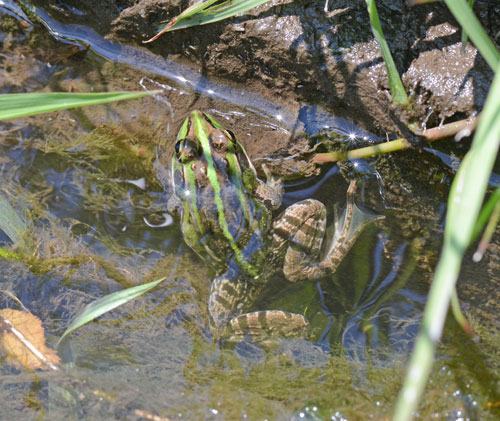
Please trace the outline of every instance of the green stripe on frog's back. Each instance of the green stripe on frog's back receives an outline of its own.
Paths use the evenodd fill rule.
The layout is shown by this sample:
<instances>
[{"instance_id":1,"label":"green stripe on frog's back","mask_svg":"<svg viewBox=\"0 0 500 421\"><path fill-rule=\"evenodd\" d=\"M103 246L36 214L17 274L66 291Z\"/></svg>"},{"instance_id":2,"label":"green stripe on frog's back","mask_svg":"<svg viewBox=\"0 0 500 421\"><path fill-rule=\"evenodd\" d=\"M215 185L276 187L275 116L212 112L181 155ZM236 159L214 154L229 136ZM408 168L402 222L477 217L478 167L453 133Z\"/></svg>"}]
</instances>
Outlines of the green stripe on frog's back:
<instances>
[{"instance_id":1,"label":"green stripe on frog's back","mask_svg":"<svg viewBox=\"0 0 500 421\"><path fill-rule=\"evenodd\" d=\"M205 234L204 225L201 218L197 202L197 183L195 171L189 166L183 166L182 170L178 169L175 154L172 159L171 168L172 173L171 176L172 180L177 180L176 187L176 194L182 198L183 207L182 220L182 229L185 240L191 248L195 250L199 253L207 252L207 249L201 244L200 240ZM189 116L184 121L177 136L177 141L182 141L187 137L189 129ZM211 257L218 262L222 261L221 257L216 256L208 250ZM180 184L183 189L178 189Z\"/></svg>"},{"instance_id":2,"label":"green stripe on frog's back","mask_svg":"<svg viewBox=\"0 0 500 421\"><path fill-rule=\"evenodd\" d=\"M229 146L229 150L231 153L226 155L226 160L230 169L231 179L232 183L236 186L238 199L239 199L240 205L243 210L244 216L246 222L250 227L251 221L250 219L251 215L248 200L243 190L244 187L242 181L242 173L240 165L234 149L235 145L231 144Z\"/></svg>"},{"instance_id":3,"label":"green stripe on frog's back","mask_svg":"<svg viewBox=\"0 0 500 421\"><path fill-rule=\"evenodd\" d=\"M228 149L226 155L226 160L228 164L231 176L231 181L237 188L237 194L241 207L243 210L246 223L250 226L251 222L250 217L252 217L249 206L247 196L243 190L244 187L242 181L243 175L238 157L238 152L242 152L246 162L255 173L255 170L244 148L239 143L235 137L230 133L216 120L208 114L204 113L203 115L207 118L214 127L226 133L227 137L232 139L234 142L228 142ZM240 151L235 150L239 147Z\"/></svg>"},{"instance_id":4,"label":"green stripe on frog's back","mask_svg":"<svg viewBox=\"0 0 500 421\"><path fill-rule=\"evenodd\" d=\"M214 191L214 199L217 208L219 224L225 237L228 241L235 255L238 264L249 274L255 277L258 275L257 269L245 259L242 253L229 230L228 224L225 215L223 203L221 196L221 188L212 157L211 146L205 130L204 129L205 120L201 116L199 112L193 112L193 123L200 142L202 145L203 152L207 165L207 177Z\"/></svg>"},{"instance_id":5,"label":"green stripe on frog's back","mask_svg":"<svg viewBox=\"0 0 500 421\"><path fill-rule=\"evenodd\" d=\"M184 170L184 176L185 178L184 183L185 189L184 194L188 198L184 200L183 227L189 231L183 233L186 238L186 241L193 247L198 244L201 237L204 233L203 224L198 209L197 201L196 178L194 171L187 166Z\"/></svg>"}]
</instances>

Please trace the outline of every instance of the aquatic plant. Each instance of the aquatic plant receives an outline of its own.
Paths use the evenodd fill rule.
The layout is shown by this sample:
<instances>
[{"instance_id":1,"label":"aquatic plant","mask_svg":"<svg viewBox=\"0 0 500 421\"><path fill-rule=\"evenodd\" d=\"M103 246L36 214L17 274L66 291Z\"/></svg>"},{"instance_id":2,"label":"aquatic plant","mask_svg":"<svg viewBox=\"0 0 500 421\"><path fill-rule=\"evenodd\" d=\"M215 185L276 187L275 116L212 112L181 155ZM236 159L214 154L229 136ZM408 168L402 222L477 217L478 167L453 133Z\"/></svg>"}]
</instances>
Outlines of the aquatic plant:
<instances>
[{"instance_id":1,"label":"aquatic plant","mask_svg":"<svg viewBox=\"0 0 500 421\"><path fill-rule=\"evenodd\" d=\"M52 92L50 93L32 93L4 94L0 95L0 120L9 119L39 114L59 110L137 98L152 94L156 92L122 92L80 93ZM86 306L82 313L77 316L59 339L58 346L63 345L65 339L70 333L107 312L136 298L163 282L165 277L145 284L126 288L98 299ZM34 271L44 272L61 265L70 264L80 264L86 261L98 261L106 272L111 271L117 275L115 268L99 256L85 255L42 260L23 252L16 252L9 249L0 248L0 256L9 259L23 261ZM0 194L0 229L6 233L10 240L19 245L28 240L26 237L29 224L16 211L4 196ZM0 322L7 323L6 318L1 318ZM125 279L124 285L129 282ZM31 364L29 368L35 368ZM30 247L26 244L24 248Z\"/></svg>"}]
</instances>

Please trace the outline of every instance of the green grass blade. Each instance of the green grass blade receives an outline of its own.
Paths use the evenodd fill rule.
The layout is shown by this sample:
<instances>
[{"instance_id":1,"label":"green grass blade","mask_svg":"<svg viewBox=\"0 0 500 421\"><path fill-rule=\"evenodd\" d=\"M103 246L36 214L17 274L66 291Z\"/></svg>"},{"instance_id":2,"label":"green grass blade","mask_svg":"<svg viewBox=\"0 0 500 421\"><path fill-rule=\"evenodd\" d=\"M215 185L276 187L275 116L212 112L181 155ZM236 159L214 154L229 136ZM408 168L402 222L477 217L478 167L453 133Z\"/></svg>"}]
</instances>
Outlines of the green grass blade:
<instances>
[{"instance_id":1,"label":"green grass blade","mask_svg":"<svg viewBox=\"0 0 500 421\"><path fill-rule=\"evenodd\" d=\"M493 70L497 69L500 63L500 54L491 41L475 15L465 0L444 0L446 4L456 19L470 38L485 60Z\"/></svg>"},{"instance_id":2,"label":"green grass blade","mask_svg":"<svg viewBox=\"0 0 500 421\"><path fill-rule=\"evenodd\" d=\"M490 217L493 212L495 207L500 200L500 187L499 185L488 200L483 207L479 216L476 223L471 241L475 241L477 239L488 222Z\"/></svg>"},{"instance_id":3,"label":"green grass blade","mask_svg":"<svg viewBox=\"0 0 500 421\"><path fill-rule=\"evenodd\" d=\"M159 91L141 92L115 92L93 93L34 93L0 94L0 120L20 117L44 113L59 110L123 100L128 99L138 98L156 93Z\"/></svg>"},{"instance_id":4,"label":"green grass blade","mask_svg":"<svg viewBox=\"0 0 500 421\"><path fill-rule=\"evenodd\" d=\"M205 2L206 6L199 8L195 13L191 13L187 16L181 18L182 14L173 20L174 24L169 27L166 31L171 31L188 27L213 23L236 15L236 14L245 12L270 0L233 0L231 1L227 1L220 5L212 6L213 1ZM203 6L203 2L199 3Z\"/></svg>"},{"instance_id":5,"label":"green grass blade","mask_svg":"<svg viewBox=\"0 0 500 421\"><path fill-rule=\"evenodd\" d=\"M473 261L477 262L481 261L489 245L499 223L500 219L500 201L497 201L488 221L473 257Z\"/></svg>"},{"instance_id":6,"label":"green grass blade","mask_svg":"<svg viewBox=\"0 0 500 421\"><path fill-rule=\"evenodd\" d=\"M404 421L411 419L421 397L431 369L437 343L440 339L450 301L460 269L464 253L469 244L485 193L491 171L498 152L500 140L500 67L499 65L481 115L471 148L465 157L455 178L449 197L443 249L429 294L419 334L416 341L404 384L397 401L393 420Z\"/></svg>"},{"instance_id":7,"label":"green grass blade","mask_svg":"<svg viewBox=\"0 0 500 421\"><path fill-rule=\"evenodd\" d=\"M27 228L27 224L16 212L8 200L3 196L5 195L0 194L0 228L9 238L13 243L17 244L22 242L22 236L25 232Z\"/></svg>"},{"instance_id":8,"label":"green grass blade","mask_svg":"<svg viewBox=\"0 0 500 421\"><path fill-rule=\"evenodd\" d=\"M75 330L87 323L123 304L128 302L137 297L143 294L165 280L165 278L161 278L161 279L142 285L129 288L110 294L95 301L87 305L81 314L74 319L58 341L56 347L57 347L62 343L63 339Z\"/></svg>"},{"instance_id":9,"label":"green grass blade","mask_svg":"<svg viewBox=\"0 0 500 421\"><path fill-rule=\"evenodd\" d=\"M389 47L383 33L380 22L376 6L374 0L366 0L366 2L371 23L372 31L380 46L388 75L390 89L392 98L395 104L402 106L407 106L409 102L407 95L392 57Z\"/></svg>"},{"instance_id":10,"label":"green grass blade","mask_svg":"<svg viewBox=\"0 0 500 421\"><path fill-rule=\"evenodd\" d=\"M462 34L461 39L462 43L462 47L464 50L468 41L468 37L467 33L463 27L462 30ZM472 9L474 4L474 0L469 0L468 4L472 11Z\"/></svg>"}]
</instances>

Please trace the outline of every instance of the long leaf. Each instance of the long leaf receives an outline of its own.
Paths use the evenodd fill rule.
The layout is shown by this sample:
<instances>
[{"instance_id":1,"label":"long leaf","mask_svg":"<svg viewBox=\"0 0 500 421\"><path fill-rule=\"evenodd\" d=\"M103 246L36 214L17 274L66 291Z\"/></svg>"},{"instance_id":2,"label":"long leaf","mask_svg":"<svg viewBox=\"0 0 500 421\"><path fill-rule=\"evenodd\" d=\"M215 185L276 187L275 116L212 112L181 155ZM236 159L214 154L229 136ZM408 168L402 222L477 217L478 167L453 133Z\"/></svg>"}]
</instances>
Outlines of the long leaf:
<instances>
[{"instance_id":1,"label":"long leaf","mask_svg":"<svg viewBox=\"0 0 500 421\"><path fill-rule=\"evenodd\" d=\"M463 27L462 30L462 34L461 38L462 44L464 50L468 41L468 36L466 31ZM473 8L474 4L474 0L469 0L468 4L471 9Z\"/></svg>"},{"instance_id":2,"label":"long leaf","mask_svg":"<svg viewBox=\"0 0 500 421\"><path fill-rule=\"evenodd\" d=\"M213 6L216 0L208 0L195 3L172 20L156 35L143 43L147 43L153 41L166 32L194 26L203 25L216 22L236 15L236 14L245 12L270 0L229 0Z\"/></svg>"},{"instance_id":3,"label":"long leaf","mask_svg":"<svg viewBox=\"0 0 500 421\"><path fill-rule=\"evenodd\" d=\"M500 202L500 186L495 190L488 200L484 205L478 218L476 223L471 241L476 240L485 226L488 222L498 202Z\"/></svg>"},{"instance_id":4,"label":"long leaf","mask_svg":"<svg viewBox=\"0 0 500 421\"><path fill-rule=\"evenodd\" d=\"M22 236L25 232L27 228L27 224L26 223L21 216L19 216L10 203L4 196L3 194L0 194L0 228L9 238L13 243L20 243L22 240Z\"/></svg>"},{"instance_id":5,"label":"long leaf","mask_svg":"<svg viewBox=\"0 0 500 421\"><path fill-rule=\"evenodd\" d=\"M470 151L466 155L454 180L449 198L443 248L430 291L423 318L403 387L399 395L393 420L400 421L410 420L420 400L432 366L437 342L440 340L451 296L455 287L464 253L469 244L485 193L491 171L498 152L500 140L500 67L499 65L482 112Z\"/></svg>"},{"instance_id":6,"label":"long leaf","mask_svg":"<svg viewBox=\"0 0 500 421\"><path fill-rule=\"evenodd\" d=\"M475 15L465 0L444 0L446 4L456 19L465 31L471 40L475 45L485 60L493 70L497 69L500 63L500 54L491 41Z\"/></svg>"},{"instance_id":7,"label":"long leaf","mask_svg":"<svg viewBox=\"0 0 500 421\"><path fill-rule=\"evenodd\" d=\"M0 94L0 120L20 117L83 106L137 98L156 93L158 91L142 92L122 92L88 93L34 93Z\"/></svg>"},{"instance_id":8,"label":"long leaf","mask_svg":"<svg viewBox=\"0 0 500 421\"><path fill-rule=\"evenodd\" d=\"M118 291L101 298L87 305L81 314L74 319L58 341L57 346L71 333L78 328L102 315L107 312L112 310L117 307L128 302L137 297L143 294L165 280L165 278L161 278L161 279L137 286Z\"/></svg>"},{"instance_id":9,"label":"long leaf","mask_svg":"<svg viewBox=\"0 0 500 421\"><path fill-rule=\"evenodd\" d=\"M368 10L373 34L376 38L380 46L388 75L390 89L392 98L395 104L403 106L407 106L409 102L407 95L392 57L389 47L385 39L374 0L366 0Z\"/></svg>"}]
</instances>

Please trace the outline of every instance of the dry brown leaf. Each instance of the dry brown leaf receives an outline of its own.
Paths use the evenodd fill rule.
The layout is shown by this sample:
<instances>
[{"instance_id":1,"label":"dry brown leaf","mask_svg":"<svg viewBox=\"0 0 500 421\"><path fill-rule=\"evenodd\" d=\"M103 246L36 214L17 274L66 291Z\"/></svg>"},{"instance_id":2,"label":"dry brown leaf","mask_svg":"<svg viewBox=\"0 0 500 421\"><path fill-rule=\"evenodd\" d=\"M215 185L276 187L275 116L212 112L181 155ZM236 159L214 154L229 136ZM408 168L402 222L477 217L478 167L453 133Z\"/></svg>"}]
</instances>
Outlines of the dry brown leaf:
<instances>
[{"instance_id":1,"label":"dry brown leaf","mask_svg":"<svg viewBox=\"0 0 500 421\"><path fill-rule=\"evenodd\" d=\"M44 330L40 319L33 315L25 312L11 309L0 310L0 349L7 354L7 360L13 365L18 368L24 366L29 369L45 369L50 368L54 370L58 369L57 365L60 360L55 351L47 347L45 343Z\"/></svg>"}]
</instances>

